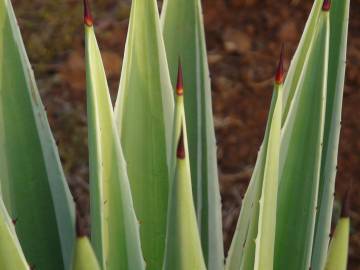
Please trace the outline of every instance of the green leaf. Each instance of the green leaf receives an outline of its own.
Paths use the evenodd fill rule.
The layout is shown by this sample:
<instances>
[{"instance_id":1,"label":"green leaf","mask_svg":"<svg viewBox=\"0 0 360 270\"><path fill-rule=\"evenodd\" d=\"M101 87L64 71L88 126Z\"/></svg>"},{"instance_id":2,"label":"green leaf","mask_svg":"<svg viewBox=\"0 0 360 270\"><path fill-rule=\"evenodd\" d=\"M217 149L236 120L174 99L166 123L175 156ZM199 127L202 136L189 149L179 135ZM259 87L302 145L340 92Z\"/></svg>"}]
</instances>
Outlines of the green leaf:
<instances>
[{"instance_id":1,"label":"green leaf","mask_svg":"<svg viewBox=\"0 0 360 270\"><path fill-rule=\"evenodd\" d=\"M74 259L73 270L99 270L101 269L97 260L95 254L87 237L81 237L77 239L76 243L75 254Z\"/></svg>"},{"instance_id":2,"label":"green leaf","mask_svg":"<svg viewBox=\"0 0 360 270\"><path fill-rule=\"evenodd\" d=\"M277 171L272 171L269 167L272 162L278 163L274 148L279 139L277 136L279 131L278 122L281 118L282 107L280 99L281 97L281 86L275 86L275 90L273 96L270 109L267 126L262 146L259 152L258 160L259 164L254 170L253 176L251 180L254 182L254 191L253 200L251 203L251 217L249 220L248 231L244 242L242 248L236 251L236 255L232 254L232 257L235 257L242 253L242 260L235 259L237 265L230 261L228 261L229 265L232 265L232 268L226 268L230 270L234 269L251 270L259 266L260 261L257 261L261 258L256 258L256 252L260 252L259 248L262 248L265 243L264 249L271 248L267 251L270 255L273 248L274 250L274 245L269 243L275 240L266 237L262 239L264 220L267 224L268 228L275 225L270 223L274 222L273 210L269 213L269 219L265 218L262 213L260 220L260 214L265 209L261 209L261 202L264 189L268 189L268 184L264 185L269 179L271 174L272 179L276 179ZM274 194L268 194L269 198L275 199ZM265 256L262 255L262 265ZM245 207L243 211L247 210Z\"/></svg>"},{"instance_id":3,"label":"green leaf","mask_svg":"<svg viewBox=\"0 0 360 270\"><path fill-rule=\"evenodd\" d=\"M170 185L169 206L168 212L167 233L163 270L186 270L191 269L204 270L206 269L203 257L200 239L197 224L192 192L190 168L187 143L187 138L183 99L183 95L176 97L176 109L174 125L174 145L177 151L173 153L176 158L175 165L174 178Z\"/></svg>"},{"instance_id":4,"label":"green leaf","mask_svg":"<svg viewBox=\"0 0 360 270\"><path fill-rule=\"evenodd\" d=\"M88 118L90 164L90 182L92 237L92 241L96 255L103 269L109 270L146 269L142 255L138 220L136 218L131 195L130 186L126 170L126 164L124 159L115 121L107 83L103 65L100 53L92 26L85 26L87 85Z\"/></svg>"},{"instance_id":5,"label":"green leaf","mask_svg":"<svg viewBox=\"0 0 360 270\"><path fill-rule=\"evenodd\" d=\"M258 234L256 240L255 263L254 270L273 269L274 248L275 244L276 219L277 199L279 172L279 160L281 140L281 128L282 106L282 85L276 84L275 87L275 98L276 102L274 108L272 119L270 119L269 133L269 137L266 152L266 160L264 168L264 173L262 185L262 191L259 204L260 204L258 228Z\"/></svg>"},{"instance_id":6,"label":"green leaf","mask_svg":"<svg viewBox=\"0 0 360 270\"><path fill-rule=\"evenodd\" d=\"M324 145L322 153L322 160L320 178L318 202L318 209L313 251L312 260L312 269L322 269L324 268L329 242L329 238L334 197L335 187L336 170L340 131L340 127L345 73L346 52L349 12L350 0L334 0L331 2L330 19L330 51L328 77L324 136Z\"/></svg>"},{"instance_id":7,"label":"green leaf","mask_svg":"<svg viewBox=\"0 0 360 270\"><path fill-rule=\"evenodd\" d=\"M337 225L332 239L330 243L325 269L326 270L347 270L348 249L349 243L350 221L349 217L340 218L340 219Z\"/></svg>"},{"instance_id":8,"label":"green leaf","mask_svg":"<svg viewBox=\"0 0 360 270\"><path fill-rule=\"evenodd\" d=\"M295 93L299 83L300 78L304 69L304 66L311 43L314 37L317 25L323 2L323 0L314 0L314 3L311 12L307 21L302 35L297 49L291 62L286 78L284 85L283 114L283 123L284 123L288 115L291 104Z\"/></svg>"},{"instance_id":9,"label":"green leaf","mask_svg":"<svg viewBox=\"0 0 360 270\"><path fill-rule=\"evenodd\" d=\"M329 12L321 12L316 28L314 37L305 60L303 69L282 133L280 169L280 181L278 195L278 205L274 269L308 269L310 265L313 238L315 226L316 203L318 194L325 113L325 107L329 45Z\"/></svg>"},{"instance_id":10,"label":"green leaf","mask_svg":"<svg viewBox=\"0 0 360 270\"><path fill-rule=\"evenodd\" d=\"M0 0L0 141L0 170L1 188L5 204L12 218L18 219L16 229L18 237L28 262L40 269L70 269L71 265L75 238L73 201L66 182L60 162L57 150L35 82L32 70L26 54L24 46L10 1L6 0Z\"/></svg>"},{"instance_id":11,"label":"green leaf","mask_svg":"<svg viewBox=\"0 0 360 270\"><path fill-rule=\"evenodd\" d=\"M29 270L29 267L27 263L24 255L21 248L14 229L14 225L11 219L8 214L4 204L1 195L0 197L0 240L1 238L0 245L0 269L8 269L25 270Z\"/></svg>"},{"instance_id":12,"label":"green leaf","mask_svg":"<svg viewBox=\"0 0 360 270\"><path fill-rule=\"evenodd\" d=\"M184 69L184 80L185 96L186 123L188 127L188 131L192 185L199 229L206 263L209 270L219 270L223 268L224 257L221 216L221 204L218 179L216 147L213 119L209 73L207 59L201 4L201 0L166 0L164 4L162 14L163 33L171 79L174 87L176 83L177 63L180 56Z\"/></svg>"},{"instance_id":13,"label":"green leaf","mask_svg":"<svg viewBox=\"0 0 360 270\"><path fill-rule=\"evenodd\" d=\"M280 139L277 137L279 130L278 124L281 119L282 105L282 94L279 88L281 86L275 86L275 90L273 96L270 108L267 126L262 146L261 146L250 183L247 191L244 197L241 210L236 229L229 252L226 263L226 270L254 269L256 247L255 242L256 238L260 239L262 229L258 235L260 208L259 202L263 192L263 188L269 189L269 179L265 179L267 184L263 185L265 178L265 169L267 177L273 173L276 175L275 171L271 172L270 163L276 160L276 152L273 148L276 147L276 142ZM264 223L269 224L275 221L262 216L261 228ZM265 238L261 240L265 246L269 247L271 240ZM273 194L265 200L274 200L277 194ZM275 160L271 160L273 157Z\"/></svg>"},{"instance_id":14,"label":"green leaf","mask_svg":"<svg viewBox=\"0 0 360 270\"><path fill-rule=\"evenodd\" d=\"M155 0L133 0L132 6L119 91L115 109L115 114L122 146L124 151L134 202L136 213L142 225L140 229L142 246L148 270L156 270L161 269L163 261L166 229L166 222L169 186L169 171L174 108L174 98L169 75L161 32L157 5Z\"/></svg>"}]
</instances>

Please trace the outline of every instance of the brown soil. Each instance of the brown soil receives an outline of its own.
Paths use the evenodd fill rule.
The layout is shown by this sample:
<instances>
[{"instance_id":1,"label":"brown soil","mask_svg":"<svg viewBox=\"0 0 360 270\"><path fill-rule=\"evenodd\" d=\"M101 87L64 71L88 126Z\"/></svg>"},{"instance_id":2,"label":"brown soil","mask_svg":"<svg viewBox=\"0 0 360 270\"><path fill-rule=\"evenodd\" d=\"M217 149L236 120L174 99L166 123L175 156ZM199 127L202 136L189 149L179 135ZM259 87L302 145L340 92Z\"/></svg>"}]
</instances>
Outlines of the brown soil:
<instances>
[{"instance_id":1,"label":"brown soil","mask_svg":"<svg viewBox=\"0 0 360 270\"><path fill-rule=\"evenodd\" d=\"M249 0L207 0L204 4L204 13L213 89L213 96L216 130L219 148L218 157L220 166L225 245L229 245L241 205L241 198L245 192L263 135L272 91L272 80L281 45L284 41L286 48L286 68L296 47L310 9L312 1L286 0L271 1ZM85 81L81 0L55 0L51 1L37 0L13 0L14 6L29 54L48 113L49 119L56 138L59 143L59 149L72 191L81 206L82 216L88 216L88 178ZM336 197L340 199L351 180L353 182L351 206L352 231L350 249L350 269L360 269L360 197L356 196L360 191L360 120L360 91L360 0L352 0L351 7L347 69L336 193ZM116 94L128 21L129 1L99 0L94 2L97 35L102 52L113 98Z\"/></svg>"}]
</instances>

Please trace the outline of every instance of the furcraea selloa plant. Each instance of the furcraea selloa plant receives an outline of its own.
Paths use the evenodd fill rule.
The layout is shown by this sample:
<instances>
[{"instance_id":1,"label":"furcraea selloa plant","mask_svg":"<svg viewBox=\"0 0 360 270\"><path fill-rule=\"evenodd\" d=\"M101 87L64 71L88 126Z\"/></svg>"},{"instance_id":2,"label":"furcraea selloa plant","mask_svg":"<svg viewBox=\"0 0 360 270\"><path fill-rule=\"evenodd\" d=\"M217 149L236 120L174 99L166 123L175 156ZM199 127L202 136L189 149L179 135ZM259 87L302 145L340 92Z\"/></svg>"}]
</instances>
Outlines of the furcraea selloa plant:
<instances>
[{"instance_id":1,"label":"furcraea selloa plant","mask_svg":"<svg viewBox=\"0 0 360 270\"><path fill-rule=\"evenodd\" d=\"M243 269L268 270L346 269L349 228L349 211L344 210L329 246L344 81L347 35L349 12L349 0L315 0L299 44L285 78L282 51L274 82L274 90L265 134L249 186L244 198L236 230L226 262L224 257L215 137L211 101L210 83L200 0L165 0L160 18L156 0L133 0L118 96L114 109L111 104L106 77L95 35L89 3L85 1L85 40L90 173L91 227L91 244L85 232L78 228L76 237L74 204L66 182L58 154L19 31L10 0L0 0L0 177L1 189L0 212L0 269L9 270L35 269L70 270L160 270L238 270Z\"/></svg>"}]
</instances>

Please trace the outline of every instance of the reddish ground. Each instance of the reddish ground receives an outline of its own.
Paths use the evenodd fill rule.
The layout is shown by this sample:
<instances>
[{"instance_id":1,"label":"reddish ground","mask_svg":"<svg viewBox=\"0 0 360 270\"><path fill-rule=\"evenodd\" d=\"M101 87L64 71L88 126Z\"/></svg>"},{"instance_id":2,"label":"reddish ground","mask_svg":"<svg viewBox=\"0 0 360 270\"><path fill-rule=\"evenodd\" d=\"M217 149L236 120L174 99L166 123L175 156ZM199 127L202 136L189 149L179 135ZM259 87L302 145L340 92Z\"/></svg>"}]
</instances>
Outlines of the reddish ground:
<instances>
[{"instance_id":1,"label":"reddish ground","mask_svg":"<svg viewBox=\"0 0 360 270\"><path fill-rule=\"evenodd\" d=\"M286 67L296 47L312 2L308 0L280 0L276 1L254 0L206 0L204 4L204 10L210 67L212 76L214 109L217 135L219 147L218 156L220 167L225 243L228 248L240 209L241 199L249 180L263 134L271 96L273 75L282 41L286 46ZM88 212L88 186L87 139L85 105L85 83L83 58L82 0L55 0L51 1L37 0L13 0L15 8L44 101L48 109L48 113L52 128L59 143L60 152L73 193L82 206L81 211L85 217ZM352 0L351 7L347 69L336 195L340 199L351 180L353 182L351 208L352 230L350 250L350 269L360 269L360 197L356 196L360 191L360 112L359 108L360 100L360 0ZM97 33L113 96L117 90L122 53L126 35L129 0L97 0L94 5Z\"/></svg>"}]
</instances>

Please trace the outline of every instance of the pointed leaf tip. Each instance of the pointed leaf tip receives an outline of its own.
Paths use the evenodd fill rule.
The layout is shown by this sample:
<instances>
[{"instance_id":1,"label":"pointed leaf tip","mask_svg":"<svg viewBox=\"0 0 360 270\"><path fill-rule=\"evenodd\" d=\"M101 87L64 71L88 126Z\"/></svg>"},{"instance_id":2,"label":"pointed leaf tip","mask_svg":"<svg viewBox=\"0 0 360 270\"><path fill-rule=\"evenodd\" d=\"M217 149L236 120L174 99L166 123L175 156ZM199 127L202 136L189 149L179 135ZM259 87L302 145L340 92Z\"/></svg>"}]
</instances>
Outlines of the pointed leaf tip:
<instances>
[{"instance_id":1,"label":"pointed leaf tip","mask_svg":"<svg viewBox=\"0 0 360 270\"><path fill-rule=\"evenodd\" d=\"M183 134L183 129L181 129L180 137L179 140L177 150L177 158L180 159L185 159L185 150Z\"/></svg>"},{"instance_id":2,"label":"pointed leaf tip","mask_svg":"<svg viewBox=\"0 0 360 270\"><path fill-rule=\"evenodd\" d=\"M182 67L180 59L179 58L178 69L177 84L176 88L176 92L178 96L182 96L183 94L183 78Z\"/></svg>"},{"instance_id":3,"label":"pointed leaf tip","mask_svg":"<svg viewBox=\"0 0 360 270\"><path fill-rule=\"evenodd\" d=\"M281 50L280 57L278 65L276 72L275 79L276 84L283 84L284 82L284 49L284 45L282 45Z\"/></svg>"},{"instance_id":4,"label":"pointed leaf tip","mask_svg":"<svg viewBox=\"0 0 360 270\"><path fill-rule=\"evenodd\" d=\"M343 199L342 200L341 217L345 218L350 216L350 207L351 191L351 187L352 185L350 184L344 195Z\"/></svg>"},{"instance_id":5,"label":"pointed leaf tip","mask_svg":"<svg viewBox=\"0 0 360 270\"><path fill-rule=\"evenodd\" d=\"M322 10L325 11L329 11L331 7L331 0L325 0L323 1Z\"/></svg>"},{"instance_id":6,"label":"pointed leaf tip","mask_svg":"<svg viewBox=\"0 0 360 270\"><path fill-rule=\"evenodd\" d=\"M93 26L93 19L91 13L90 5L88 0L85 0L83 1L84 5L84 21L85 25L89 26L89 27Z\"/></svg>"}]
</instances>

